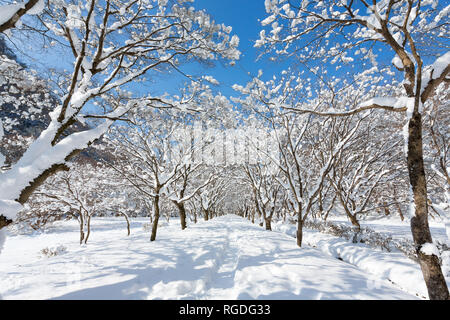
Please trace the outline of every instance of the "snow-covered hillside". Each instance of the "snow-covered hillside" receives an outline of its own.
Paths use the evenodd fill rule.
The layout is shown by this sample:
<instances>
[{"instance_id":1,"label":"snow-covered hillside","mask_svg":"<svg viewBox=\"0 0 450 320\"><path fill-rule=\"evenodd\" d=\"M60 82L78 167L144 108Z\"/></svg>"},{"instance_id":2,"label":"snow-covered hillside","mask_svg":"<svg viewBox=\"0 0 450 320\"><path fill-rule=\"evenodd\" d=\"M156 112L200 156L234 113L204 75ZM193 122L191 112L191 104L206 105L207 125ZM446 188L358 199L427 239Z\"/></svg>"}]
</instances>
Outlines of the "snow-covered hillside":
<instances>
[{"instance_id":1,"label":"snow-covered hillside","mask_svg":"<svg viewBox=\"0 0 450 320\"><path fill-rule=\"evenodd\" d=\"M150 242L144 219L132 220L131 235L126 237L126 225L124 219L100 218L92 221L93 234L88 245L78 245L78 232L76 222L59 222L47 233L36 235L9 235L0 259L0 293L4 299L416 299L417 297L401 290L389 282L359 269L353 265L329 256L319 250L307 246L298 248L293 238L280 232L267 231L236 215L226 215L212 220L189 225L188 229L181 231L177 220L162 223L157 241ZM41 250L46 248L57 253L53 256L44 255Z\"/></svg>"}]
</instances>

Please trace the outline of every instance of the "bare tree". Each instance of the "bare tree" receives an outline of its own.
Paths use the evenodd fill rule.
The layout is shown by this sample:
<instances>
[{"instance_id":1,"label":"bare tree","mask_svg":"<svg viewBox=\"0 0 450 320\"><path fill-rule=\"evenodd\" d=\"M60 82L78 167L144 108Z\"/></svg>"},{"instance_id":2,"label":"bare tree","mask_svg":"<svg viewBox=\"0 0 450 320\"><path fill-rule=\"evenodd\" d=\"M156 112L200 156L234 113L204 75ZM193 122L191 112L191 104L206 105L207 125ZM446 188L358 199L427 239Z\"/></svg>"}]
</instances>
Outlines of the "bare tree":
<instances>
[{"instance_id":1,"label":"bare tree","mask_svg":"<svg viewBox=\"0 0 450 320\"><path fill-rule=\"evenodd\" d=\"M205 181L201 181L197 170L202 167L202 164L186 163L186 162L180 165L177 176L173 180L168 187L169 198L175 205L179 212L182 231L186 228L186 212L185 203L194 197L213 180L214 174L210 175ZM197 186L194 186L192 180L196 182Z\"/></svg>"},{"instance_id":2,"label":"bare tree","mask_svg":"<svg viewBox=\"0 0 450 320\"><path fill-rule=\"evenodd\" d=\"M271 226L272 220L280 198L281 198L282 188L277 179L277 172L272 172L274 171L269 169L262 162L255 165L244 165L244 170L247 176L248 183L250 184L253 192L254 205L259 215L263 217L266 230L272 230Z\"/></svg>"},{"instance_id":3,"label":"bare tree","mask_svg":"<svg viewBox=\"0 0 450 320\"><path fill-rule=\"evenodd\" d=\"M177 123L168 119L166 113L156 110L152 112L150 111L139 110L130 115L131 121L123 126L117 126L113 128L107 138L109 143L115 148L117 155L116 161L107 164L119 174L144 197L152 198L153 219L152 224L151 241L156 240L157 229L160 216L160 200L163 194L168 194L167 187L176 177L183 163L177 163L173 164L170 160L170 153L172 140L171 136ZM160 124L164 122L164 127Z\"/></svg>"}]
</instances>

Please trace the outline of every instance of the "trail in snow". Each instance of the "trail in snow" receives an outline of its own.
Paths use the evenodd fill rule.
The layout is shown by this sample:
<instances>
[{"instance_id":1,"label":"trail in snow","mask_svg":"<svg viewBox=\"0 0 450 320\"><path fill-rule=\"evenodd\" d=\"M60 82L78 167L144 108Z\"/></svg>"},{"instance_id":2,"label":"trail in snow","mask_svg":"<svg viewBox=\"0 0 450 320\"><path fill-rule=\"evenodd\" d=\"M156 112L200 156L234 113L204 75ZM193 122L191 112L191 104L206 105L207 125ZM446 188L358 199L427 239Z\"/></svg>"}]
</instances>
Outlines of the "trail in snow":
<instances>
[{"instance_id":1,"label":"trail in snow","mask_svg":"<svg viewBox=\"0 0 450 320\"><path fill-rule=\"evenodd\" d=\"M35 236L10 236L0 259L0 294L6 299L204 299L413 299L417 298L401 291L386 281L379 280L349 264L328 256L313 248L298 248L291 237L275 232L269 232L237 216L230 215L190 225L188 229L181 231L177 223L159 228L157 241L149 243L149 233L142 230L142 222L132 222L132 235L126 238L123 222L100 219L94 221L90 241L87 246L77 246L76 224L62 224L52 233ZM62 242L67 246L67 253L49 258L38 257L39 249Z\"/></svg>"}]
</instances>

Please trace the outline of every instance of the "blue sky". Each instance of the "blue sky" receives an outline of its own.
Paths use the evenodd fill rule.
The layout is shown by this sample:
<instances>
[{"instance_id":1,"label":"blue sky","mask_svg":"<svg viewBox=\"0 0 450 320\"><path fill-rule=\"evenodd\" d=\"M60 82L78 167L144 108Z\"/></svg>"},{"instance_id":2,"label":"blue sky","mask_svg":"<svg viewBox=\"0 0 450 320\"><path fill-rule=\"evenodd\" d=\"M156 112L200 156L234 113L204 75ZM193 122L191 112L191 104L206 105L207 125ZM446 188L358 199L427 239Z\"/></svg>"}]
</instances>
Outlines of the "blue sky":
<instances>
[{"instance_id":1,"label":"blue sky","mask_svg":"<svg viewBox=\"0 0 450 320\"><path fill-rule=\"evenodd\" d=\"M266 16L264 0L196 0L195 7L206 9L209 14L214 18L216 22L223 23L233 27L233 33L240 37L240 42L239 48L242 54L240 59L234 67L217 65L213 70L206 70L205 73L209 72L213 76L222 84L221 89L224 95L229 95L235 92L230 88L235 82L243 85L253 77L257 75L259 69L262 69L268 75L280 70L283 66L278 63L269 62L265 57L256 62L260 50L253 47L255 41L259 38L259 34L261 27L259 20L263 20Z\"/></svg>"}]
</instances>

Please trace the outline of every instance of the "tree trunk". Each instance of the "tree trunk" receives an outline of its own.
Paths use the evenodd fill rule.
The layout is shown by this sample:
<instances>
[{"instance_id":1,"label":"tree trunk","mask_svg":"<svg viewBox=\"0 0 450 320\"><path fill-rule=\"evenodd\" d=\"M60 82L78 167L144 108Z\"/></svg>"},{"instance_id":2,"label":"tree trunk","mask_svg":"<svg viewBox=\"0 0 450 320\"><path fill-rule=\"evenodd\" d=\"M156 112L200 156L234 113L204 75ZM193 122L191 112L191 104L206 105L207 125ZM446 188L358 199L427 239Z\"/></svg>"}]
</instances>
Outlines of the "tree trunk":
<instances>
[{"instance_id":1,"label":"tree trunk","mask_svg":"<svg viewBox=\"0 0 450 320\"><path fill-rule=\"evenodd\" d=\"M181 228L182 230L186 229L186 212L185 207L183 202L179 203L175 202L176 205L179 211L181 224Z\"/></svg>"},{"instance_id":2,"label":"tree trunk","mask_svg":"<svg viewBox=\"0 0 450 320\"><path fill-rule=\"evenodd\" d=\"M130 234L130 224L128 216L124 213L122 214L125 218L127 223L127 236L131 235Z\"/></svg>"},{"instance_id":3,"label":"tree trunk","mask_svg":"<svg viewBox=\"0 0 450 320\"><path fill-rule=\"evenodd\" d=\"M409 132L407 161L410 183L412 190L415 209L414 216L411 220L411 229L424 279L426 284L430 300L449 300L449 293L446 282L442 272L438 257L434 255L426 255L421 252L420 247L426 243L432 243L432 238L428 223L428 212L427 197L426 180L423 159L422 132L422 125L421 114L415 110L409 122Z\"/></svg>"},{"instance_id":4,"label":"tree trunk","mask_svg":"<svg viewBox=\"0 0 450 320\"><path fill-rule=\"evenodd\" d=\"M0 216L0 230L5 227L12 223L12 220L6 218L5 216L1 215Z\"/></svg>"},{"instance_id":5,"label":"tree trunk","mask_svg":"<svg viewBox=\"0 0 450 320\"><path fill-rule=\"evenodd\" d=\"M266 218L265 221L266 226L266 230L272 231L271 226L271 218Z\"/></svg>"},{"instance_id":6,"label":"tree trunk","mask_svg":"<svg viewBox=\"0 0 450 320\"><path fill-rule=\"evenodd\" d=\"M89 214L87 222L87 232L86 237L84 242L86 245L89 238L91 229L90 227L91 217Z\"/></svg>"},{"instance_id":7,"label":"tree trunk","mask_svg":"<svg viewBox=\"0 0 450 320\"><path fill-rule=\"evenodd\" d=\"M356 214L352 214L349 209L347 205L347 203L345 203L341 193L339 191L338 193L339 199L343 207L345 212L353 226L357 227L358 231L360 229L360 225L357 219L357 218ZM356 205L353 205L352 203L352 205L353 209Z\"/></svg>"},{"instance_id":8,"label":"tree trunk","mask_svg":"<svg viewBox=\"0 0 450 320\"><path fill-rule=\"evenodd\" d=\"M302 244L303 230L303 222L300 214L298 214L297 225L297 244L300 248Z\"/></svg>"},{"instance_id":9,"label":"tree trunk","mask_svg":"<svg viewBox=\"0 0 450 320\"><path fill-rule=\"evenodd\" d=\"M401 221L404 221L404 216L401 209L401 207L397 202L397 210L398 210Z\"/></svg>"},{"instance_id":10,"label":"tree trunk","mask_svg":"<svg viewBox=\"0 0 450 320\"><path fill-rule=\"evenodd\" d=\"M383 203L385 216L389 216L390 215L390 211L388 206L386 202Z\"/></svg>"},{"instance_id":11,"label":"tree trunk","mask_svg":"<svg viewBox=\"0 0 450 320\"><path fill-rule=\"evenodd\" d=\"M81 245L84 239L84 220L82 215L80 211L80 245Z\"/></svg>"},{"instance_id":12,"label":"tree trunk","mask_svg":"<svg viewBox=\"0 0 450 320\"><path fill-rule=\"evenodd\" d=\"M209 220L209 210L204 210L204 220L207 221Z\"/></svg>"},{"instance_id":13,"label":"tree trunk","mask_svg":"<svg viewBox=\"0 0 450 320\"><path fill-rule=\"evenodd\" d=\"M397 196L396 194L396 190L394 186L393 192L394 196L395 204L396 207L398 212L399 212L399 215L401 219L401 221L404 221L404 215L403 215L400 203L399 204Z\"/></svg>"},{"instance_id":14,"label":"tree trunk","mask_svg":"<svg viewBox=\"0 0 450 320\"><path fill-rule=\"evenodd\" d=\"M353 226L354 226L358 229L362 228L361 227L359 222L356 217L356 213L355 215L349 214L348 215L348 216Z\"/></svg>"},{"instance_id":15,"label":"tree trunk","mask_svg":"<svg viewBox=\"0 0 450 320\"><path fill-rule=\"evenodd\" d=\"M319 217L322 217L323 213L323 203L322 192L322 188L319 193Z\"/></svg>"},{"instance_id":16,"label":"tree trunk","mask_svg":"<svg viewBox=\"0 0 450 320\"><path fill-rule=\"evenodd\" d=\"M154 199L154 216L152 230L151 234L150 241L154 241L156 240L156 236L159 218L160 217L159 206L159 195L155 195L157 196Z\"/></svg>"}]
</instances>

